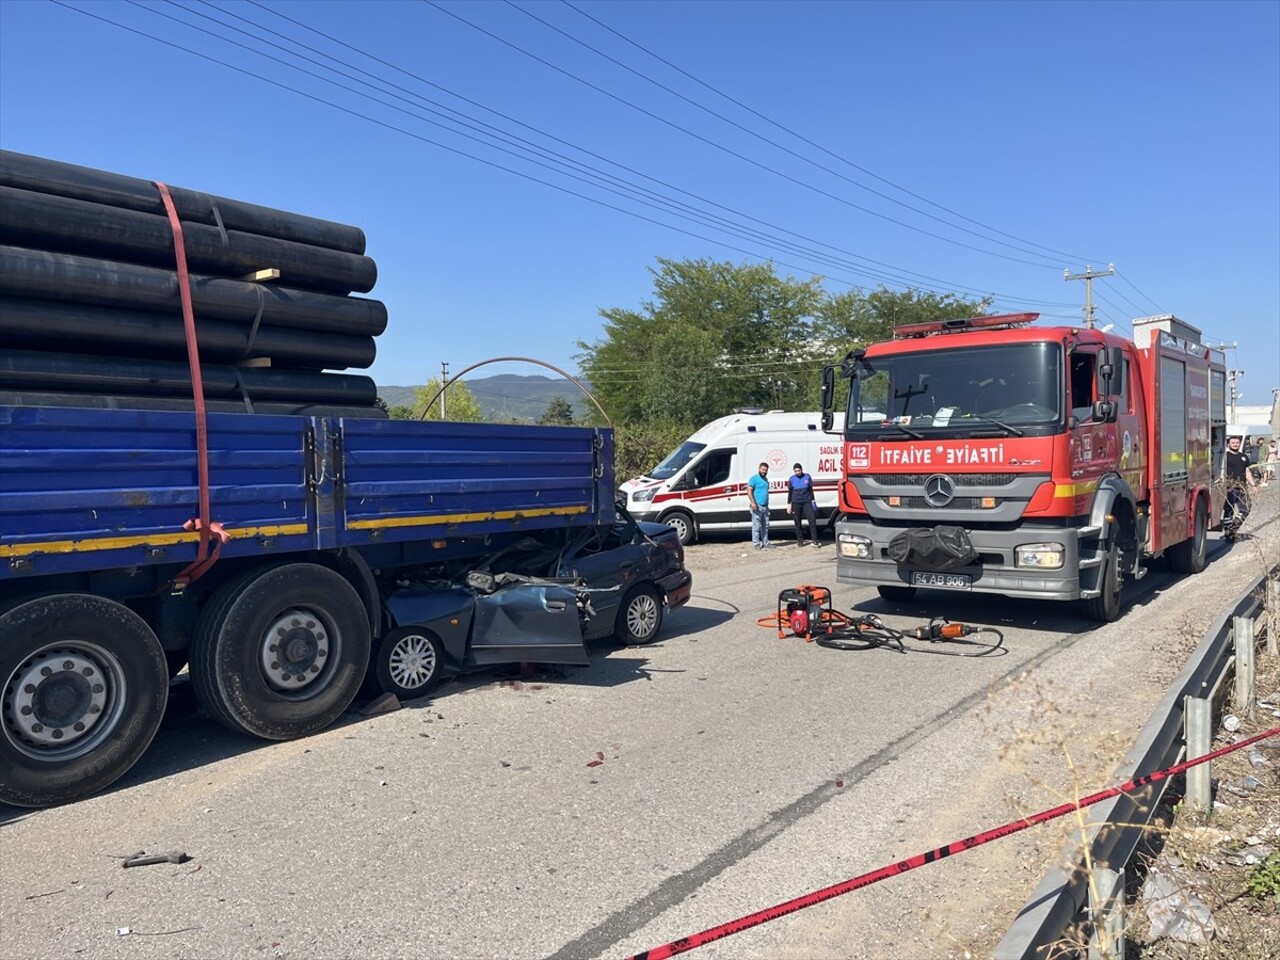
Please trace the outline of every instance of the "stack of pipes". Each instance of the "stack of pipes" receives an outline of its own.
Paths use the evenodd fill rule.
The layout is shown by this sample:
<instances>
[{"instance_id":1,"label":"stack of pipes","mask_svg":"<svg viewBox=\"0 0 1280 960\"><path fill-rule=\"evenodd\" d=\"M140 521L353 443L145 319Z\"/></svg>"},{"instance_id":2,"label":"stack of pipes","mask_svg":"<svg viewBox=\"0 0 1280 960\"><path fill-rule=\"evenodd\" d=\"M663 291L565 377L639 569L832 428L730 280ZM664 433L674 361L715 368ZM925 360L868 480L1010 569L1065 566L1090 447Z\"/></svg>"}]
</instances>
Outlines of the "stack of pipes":
<instances>
[{"instance_id":1,"label":"stack of pipes","mask_svg":"<svg viewBox=\"0 0 1280 960\"><path fill-rule=\"evenodd\" d=\"M18 406L82 406L139 409L192 409L192 383L173 233L158 187L152 182L8 151L0 154L0 404ZM207 407L219 411L379 417L375 383L369 376L329 372L372 365L376 338L386 327L387 311L380 301L352 295L373 289L377 265L364 254L365 236L359 228L171 186L187 260L196 340Z\"/></svg>"}]
</instances>

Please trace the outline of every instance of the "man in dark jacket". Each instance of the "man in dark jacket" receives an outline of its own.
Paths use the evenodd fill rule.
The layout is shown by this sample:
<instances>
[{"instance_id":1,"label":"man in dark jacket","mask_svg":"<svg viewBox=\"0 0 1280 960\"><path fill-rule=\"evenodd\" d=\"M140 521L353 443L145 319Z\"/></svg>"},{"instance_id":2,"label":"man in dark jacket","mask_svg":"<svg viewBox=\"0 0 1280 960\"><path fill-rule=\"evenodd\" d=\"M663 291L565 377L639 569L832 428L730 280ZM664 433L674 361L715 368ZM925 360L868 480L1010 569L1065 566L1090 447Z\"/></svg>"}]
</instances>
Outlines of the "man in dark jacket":
<instances>
[{"instance_id":1,"label":"man in dark jacket","mask_svg":"<svg viewBox=\"0 0 1280 960\"><path fill-rule=\"evenodd\" d=\"M1248 514L1250 509L1250 493L1257 489L1257 483L1250 468L1249 457L1241 448L1241 437L1232 435L1228 439L1228 448L1224 457L1223 472L1227 493L1223 520L1238 526Z\"/></svg>"},{"instance_id":2,"label":"man in dark jacket","mask_svg":"<svg viewBox=\"0 0 1280 960\"><path fill-rule=\"evenodd\" d=\"M792 517L795 527L797 546L804 546L802 521L807 515L812 544L815 548L819 545L817 525L817 517L812 480L811 476L805 472L801 464L796 462L793 467L793 475L789 478L787 511Z\"/></svg>"}]
</instances>

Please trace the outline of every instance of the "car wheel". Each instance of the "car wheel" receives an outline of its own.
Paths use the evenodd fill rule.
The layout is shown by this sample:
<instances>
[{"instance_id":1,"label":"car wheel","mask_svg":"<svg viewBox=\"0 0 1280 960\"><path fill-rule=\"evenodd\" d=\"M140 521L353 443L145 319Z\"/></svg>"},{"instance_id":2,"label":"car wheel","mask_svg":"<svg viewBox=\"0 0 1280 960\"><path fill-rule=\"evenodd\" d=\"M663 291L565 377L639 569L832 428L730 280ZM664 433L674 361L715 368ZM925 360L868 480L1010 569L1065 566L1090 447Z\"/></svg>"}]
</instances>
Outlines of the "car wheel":
<instances>
[{"instance_id":1,"label":"car wheel","mask_svg":"<svg viewBox=\"0 0 1280 960\"><path fill-rule=\"evenodd\" d=\"M910 586L902 586L882 585L877 587L877 591L882 599L892 602L909 602L915 597L917 588Z\"/></svg>"},{"instance_id":2,"label":"car wheel","mask_svg":"<svg viewBox=\"0 0 1280 960\"><path fill-rule=\"evenodd\" d=\"M620 642L627 645L642 645L654 642L663 622L663 604L656 590L648 584L640 584L630 590L624 598L618 612L618 617L615 627L615 635Z\"/></svg>"},{"instance_id":3,"label":"car wheel","mask_svg":"<svg viewBox=\"0 0 1280 960\"><path fill-rule=\"evenodd\" d=\"M394 694L403 701L424 696L437 686L441 678L443 648L440 639L430 632L417 627L404 627L391 632L380 642L374 655L373 666L380 690Z\"/></svg>"},{"instance_id":4,"label":"car wheel","mask_svg":"<svg viewBox=\"0 0 1280 960\"><path fill-rule=\"evenodd\" d=\"M695 519L685 511L676 511L662 518L660 522L664 523L676 531L681 544L686 546L694 542L697 537L697 529Z\"/></svg>"}]
</instances>

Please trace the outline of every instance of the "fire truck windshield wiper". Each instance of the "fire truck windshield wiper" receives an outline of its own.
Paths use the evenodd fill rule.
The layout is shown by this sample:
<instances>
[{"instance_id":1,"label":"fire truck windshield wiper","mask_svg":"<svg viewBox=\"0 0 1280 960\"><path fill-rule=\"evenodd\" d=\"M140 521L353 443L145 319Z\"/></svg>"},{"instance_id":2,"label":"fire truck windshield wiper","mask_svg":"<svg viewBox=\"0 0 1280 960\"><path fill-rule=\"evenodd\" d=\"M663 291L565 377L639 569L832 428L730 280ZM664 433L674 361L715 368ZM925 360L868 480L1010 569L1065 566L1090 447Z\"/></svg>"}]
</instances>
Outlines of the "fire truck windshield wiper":
<instances>
[{"instance_id":1,"label":"fire truck windshield wiper","mask_svg":"<svg viewBox=\"0 0 1280 960\"><path fill-rule=\"evenodd\" d=\"M910 437L917 440L925 439L924 435L916 431L912 430L901 424L893 423L885 423L881 427L890 427L900 431Z\"/></svg>"},{"instance_id":2,"label":"fire truck windshield wiper","mask_svg":"<svg viewBox=\"0 0 1280 960\"><path fill-rule=\"evenodd\" d=\"M1008 435L1021 437L1025 435L1025 431L1005 423L992 417L976 413L971 415L973 419L978 419L992 424L1007 432Z\"/></svg>"}]
</instances>

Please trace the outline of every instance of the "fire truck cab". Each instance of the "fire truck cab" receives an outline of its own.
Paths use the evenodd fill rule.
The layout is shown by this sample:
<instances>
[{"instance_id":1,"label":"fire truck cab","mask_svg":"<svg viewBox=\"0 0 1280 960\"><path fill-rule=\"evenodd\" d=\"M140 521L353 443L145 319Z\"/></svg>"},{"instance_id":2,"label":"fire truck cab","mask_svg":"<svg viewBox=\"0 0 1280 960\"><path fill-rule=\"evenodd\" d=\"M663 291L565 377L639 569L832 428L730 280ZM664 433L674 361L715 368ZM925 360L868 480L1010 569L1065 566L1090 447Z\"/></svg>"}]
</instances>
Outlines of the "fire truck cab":
<instances>
[{"instance_id":1,"label":"fire truck cab","mask_svg":"<svg viewBox=\"0 0 1280 960\"><path fill-rule=\"evenodd\" d=\"M1119 615L1122 582L1143 577L1149 561L1162 556L1182 572L1197 572L1205 566L1207 531L1220 523L1223 492L1214 482L1225 445L1225 365L1223 356L1201 344L1198 330L1169 315L1134 320L1134 340L1093 329L1031 326L1038 314L1016 314L898 327L893 340L850 352L840 365L824 370L824 414L832 414L838 378L848 382L840 504L844 517L837 525L838 580L875 583L886 600L909 600L920 587L1083 602L1089 617L1106 622Z\"/></svg>"}]
</instances>

